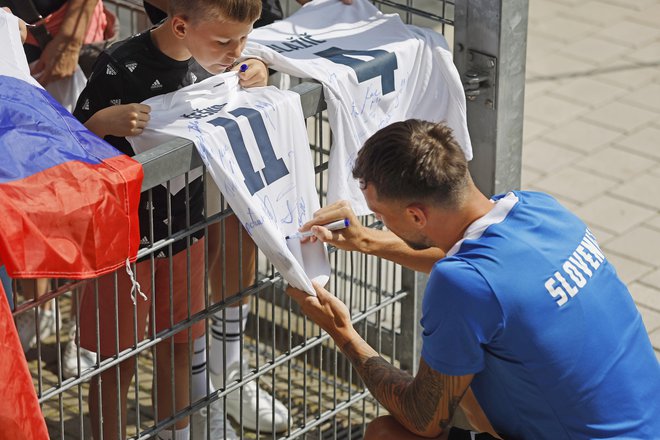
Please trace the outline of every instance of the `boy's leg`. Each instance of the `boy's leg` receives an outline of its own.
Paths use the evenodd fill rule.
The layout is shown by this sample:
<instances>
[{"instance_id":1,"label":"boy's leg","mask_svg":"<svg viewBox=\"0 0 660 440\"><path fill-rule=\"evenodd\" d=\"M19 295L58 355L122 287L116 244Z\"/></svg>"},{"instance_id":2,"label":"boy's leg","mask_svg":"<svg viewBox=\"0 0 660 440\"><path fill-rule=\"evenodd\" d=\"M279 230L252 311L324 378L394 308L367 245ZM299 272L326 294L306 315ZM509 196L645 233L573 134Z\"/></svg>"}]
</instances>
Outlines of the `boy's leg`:
<instances>
[{"instance_id":1,"label":"boy's leg","mask_svg":"<svg viewBox=\"0 0 660 440\"><path fill-rule=\"evenodd\" d=\"M237 217L233 215L224 220L224 225L218 223L210 226L208 231L209 249L209 281L214 303L220 302L234 295L244 288L253 284L255 279L256 253L256 247L250 236L240 224ZM240 335L245 329L247 318L247 307L239 307L249 303L249 298L245 298L241 303L218 312L212 317L212 334L213 344L209 354L209 367L213 374L222 375L226 367L239 361L241 349ZM222 244L224 240L224 253Z\"/></svg>"},{"instance_id":2,"label":"boy's leg","mask_svg":"<svg viewBox=\"0 0 660 440\"><path fill-rule=\"evenodd\" d=\"M236 217L232 215L224 221L224 235L221 227L209 229L209 257L211 261L209 274L211 287L215 302L219 302L235 294L254 283L256 264L256 246ZM211 333L213 345L209 354L209 364L215 388L224 387L224 378L230 381L238 379L247 364L247 356L244 355L244 363L240 363L242 347L241 336L245 330L249 311L249 299L246 298L234 307L228 307L214 314L212 321ZM282 432L288 427L289 413L285 406L264 390L258 390L256 382L250 382L243 387L242 392L236 391L228 395L226 401L227 412L233 419L242 423L244 427L253 430L258 426L262 432ZM222 246L224 240L224 253Z\"/></svg>"},{"instance_id":3,"label":"boy's leg","mask_svg":"<svg viewBox=\"0 0 660 440\"><path fill-rule=\"evenodd\" d=\"M190 402L189 385L189 373L190 369L189 348L188 343L172 343L171 339L167 339L157 345L156 350L157 361L155 365L157 369L157 416L159 420L165 419L188 406ZM189 424L188 417L177 421L175 426L177 431L186 428ZM172 382L174 382L174 390L172 387Z\"/></svg>"},{"instance_id":4,"label":"boy's leg","mask_svg":"<svg viewBox=\"0 0 660 440\"><path fill-rule=\"evenodd\" d=\"M171 267L169 258L156 260L155 326L157 333L165 330L204 309L204 239L201 239L186 249L172 256ZM161 420L169 417L190 404L190 373L191 369L190 344L204 335L204 321L200 320L187 329L183 330L157 345L155 363L157 370L157 418ZM185 418L178 421L175 427L177 431L176 438L187 438L189 419ZM172 434L163 432L161 438L169 438ZM170 300L170 290L173 296Z\"/></svg>"},{"instance_id":5,"label":"boy's leg","mask_svg":"<svg viewBox=\"0 0 660 440\"><path fill-rule=\"evenodd\" d=\"M126 438L127 402L128 391L135 371L136 360L133 358L123 362L116 367L105 371L99 375L92 378L89 390L89 411L93 437L96 439L117 440ZM101 437L101 428L103 432ZM101 427L101 419L103 423Z\"/></svg>"},{"instance_id":6,"label":"boy's leg","mask_svg":"<svg viewBox=\"0 0 660 440\"><path fill-rule=\"evenodd\" d=\"M149 260L137 264L134 272L143 292L148 297L146 301L139 295L135 293L136 305L131 298L131 281L124 268L85 284L80 306L80 346L95 353L100 353L101 359L106 359L142 340L151 301L151 269ZM99 439L102 429L104 440L125 438L126 426L127 396L129 387L136 368L135 359L129 359L93 378L89 390L89 408L94 438Z\"/></svg>"}]
</instances>

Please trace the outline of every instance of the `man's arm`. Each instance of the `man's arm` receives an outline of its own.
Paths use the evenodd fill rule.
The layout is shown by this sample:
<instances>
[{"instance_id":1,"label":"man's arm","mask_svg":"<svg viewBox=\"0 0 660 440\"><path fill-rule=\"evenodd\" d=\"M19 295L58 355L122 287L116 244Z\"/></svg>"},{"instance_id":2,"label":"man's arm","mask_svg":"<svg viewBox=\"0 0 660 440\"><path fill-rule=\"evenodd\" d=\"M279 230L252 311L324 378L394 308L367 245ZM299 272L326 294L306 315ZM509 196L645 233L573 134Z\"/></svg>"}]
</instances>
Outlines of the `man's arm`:
<instances>
[{"instance_id":1,"label":"man's arm","mask_svg":"<svg viewBox=\"0 0 660 440\"><path fill-rule=\"evenodd\" d=\"M301 307L304 313L329 333L340 349L351 362L372 394L403 426L414 434L426 437L437 437L447 429L457 407L472 380L473 375L459 376L449 376L435 371L429 367L422 358L420 368L415 377L395 367L378 355L376 351L365 342L352 326L348 309L342 302L319 285L315 284L317 296L313 297L299 290L290 287L287 292Z\"/></svg>"},{"instance_id":2,"label":"man's arm","mask_svg":"<svg viewBox=\"0 0 660 440\"><path fill-rule=\"evenodd\" d=\"M340 201L322 208L314 213L314 218L301 227L301 231L311 230L315 234L313 240L317 239L344 250L353 250L387 259L411 269L422 272L429 273L436 262L445 256L444 252L437 248L430 248L422 251L412 249L401 239L390 231L385 231L367 228L361 225L348 202ZM320 226L341 219L349 219L350 224L348 228L332 231Z\"/></svg>"}]
</instances>

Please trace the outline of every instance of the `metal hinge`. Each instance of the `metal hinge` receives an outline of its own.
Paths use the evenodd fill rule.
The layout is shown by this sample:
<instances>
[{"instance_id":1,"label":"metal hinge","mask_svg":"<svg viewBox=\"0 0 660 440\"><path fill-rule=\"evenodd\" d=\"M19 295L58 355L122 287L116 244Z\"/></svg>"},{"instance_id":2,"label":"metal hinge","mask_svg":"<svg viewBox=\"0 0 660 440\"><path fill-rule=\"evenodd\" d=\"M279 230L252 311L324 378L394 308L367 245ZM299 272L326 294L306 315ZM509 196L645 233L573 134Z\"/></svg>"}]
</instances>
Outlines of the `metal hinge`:
<instances>
[{"instance_id":1,"label":"metal hinge","mask_svg":"<svg viewBox=\"0 0 660 440\"><path fill-rule=\"evenodd\" d=\"M464 87L466 98L469 102L482 103L487 107L494 110L496 106L496 99L495 86L497 78L497 62L496 58L474 50L468 50L468 68L464 76Z\"/></svg>"}]
</instances>

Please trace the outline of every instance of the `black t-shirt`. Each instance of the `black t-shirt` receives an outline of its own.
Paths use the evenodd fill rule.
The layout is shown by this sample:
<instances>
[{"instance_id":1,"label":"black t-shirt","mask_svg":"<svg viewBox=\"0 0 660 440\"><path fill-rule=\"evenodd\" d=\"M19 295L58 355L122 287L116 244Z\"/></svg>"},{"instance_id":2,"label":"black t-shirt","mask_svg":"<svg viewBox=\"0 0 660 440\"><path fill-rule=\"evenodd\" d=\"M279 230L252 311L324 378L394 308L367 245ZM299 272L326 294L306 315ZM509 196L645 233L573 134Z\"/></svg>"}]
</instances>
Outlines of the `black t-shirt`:
<instances>
[{"instance_id":1,"label":"black t-shirt","mask_svg":"<svg viewBox=\"0 0 660 440\"><path fill-rule=\"evenodd\" d=\"M114 45L100 55L93 72L78 100L74 114L83 124L98 111L113 105L139 103L151 97L171 92L212 76L194 60L178 61L168 57L155 47L149 30ZM162 184L152 189L152 204L149 201L147 193L143 193L139 208L141 239L141 247L151 244L150 231L150 217L153 212L153 242L169 237L169 227L172 233L185 229L187 225L186 216L187 201L185 188L172 196ZM204 205L203 180L201 176L188 184L188 194L190 198L190 226L204 219ZM122 152L130 156L135 154L128 141L123 137L107 136L106 140ZM184 239L173 244L173 253L177 253L187 247ZM157 252L157 257L165 257L169 255L166 247L162 252ZM168 196L170 198L171 218L168 220L167 207ZM194 234L195 239L203 236L203 229Z\"/></svg>"},{"instance_id":2,"label":"black t-shirt","mask_svg":"<svg viewBox=\"0 0 660 440\"><path fill-rule=\"evenodd\" d=\"M255 23L254 27L261 27L272 23L283 18L283 14L280 2L279 0L262 0L262 11L261 16ZM154 24L158 23L165 19L167 16L166 12L152 5L146 1L143 1L145 11L149 17L150 21Z\"/></svg>"}]
</instances>

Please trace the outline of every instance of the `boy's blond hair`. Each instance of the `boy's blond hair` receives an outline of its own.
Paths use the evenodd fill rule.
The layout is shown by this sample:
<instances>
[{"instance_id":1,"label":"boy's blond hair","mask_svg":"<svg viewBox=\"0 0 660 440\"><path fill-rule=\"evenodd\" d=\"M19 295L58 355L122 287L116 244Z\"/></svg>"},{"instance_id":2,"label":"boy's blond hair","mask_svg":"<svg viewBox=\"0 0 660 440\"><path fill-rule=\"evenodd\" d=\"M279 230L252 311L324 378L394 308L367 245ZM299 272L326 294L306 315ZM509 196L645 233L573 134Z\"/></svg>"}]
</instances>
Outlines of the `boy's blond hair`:
<instances>
[{"instance_id":1,"label":"boy's blond hair","mask_svg":"<svg viewBox=\"0 0 660 440\"><path fill-rule=\"evenodd\" d=\"M261 13L262 4L261 0L169 0L169 16L179 15L194 22L204 20L221 18L236 22L254 22L260 17Z\"/></svg>"}]
</instances>

